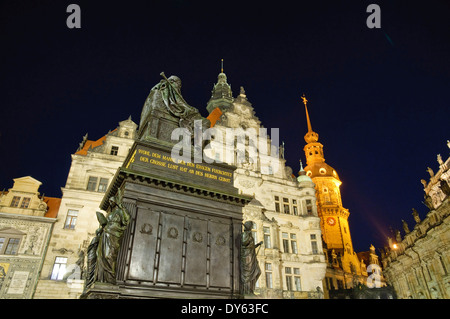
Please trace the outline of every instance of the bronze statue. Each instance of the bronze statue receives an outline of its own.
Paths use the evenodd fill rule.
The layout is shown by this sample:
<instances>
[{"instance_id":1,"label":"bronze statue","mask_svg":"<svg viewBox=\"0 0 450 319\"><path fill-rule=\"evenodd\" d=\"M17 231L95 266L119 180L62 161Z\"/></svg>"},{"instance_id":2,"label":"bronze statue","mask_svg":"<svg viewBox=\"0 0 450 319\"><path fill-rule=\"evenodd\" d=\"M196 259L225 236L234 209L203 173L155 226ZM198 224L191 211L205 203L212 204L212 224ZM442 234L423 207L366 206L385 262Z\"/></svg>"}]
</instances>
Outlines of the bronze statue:
<instances>
[{"instance_id":1,"label":"bronze statue","mask_svg":"<svg viewBox=\"0 0 450 319\"><path fill-rule=\"evenodd\" d=\"M100 226L96 231L94 237L91 241L88 247L87 252L87 264L86 275L85 288L87 288L93 284L96 280L97 258L97 251L99 243L103 230L107 223L105 216L101 213L97 211L96 213Z\"/></svg>"},{"instance_id":2,"label":"bronze statue","mask_svg":"<svg viewBox=\"0 0 450 319\"><path fill-rule=\"evenodd\" d=\"M194 120L202 120L202 127L205 129L210 127L210 121L202 117L197 109L189 105L184 99L181 94L181 79L173 75L168 78L165 75L162 71L160 75L164 78L160 82L152 88L148 97L142 109L139 130L143 128L152 109L166 110L173 116L179 118L179 123L180 127L188 129L192 135L194 127Z\"/></svg>"},{"instance_id":3,"label":"bronze statue","mask_svg":"<svg viewBox=\"0 0 450 319\"><path fill-rule=\"evenodd\" d=\"M85 268L84 264L85 260L85 254L83 250L80 250L78 257L79 255L79 257L77 261L76 260L76 264L80 272L79 277L80 275L80 279L84 279L85 273Z\"/></svg>"},{"instance_id":4,"label":"bronze statue","mask_svg":"<svg viewBox=\"0 0 450 319\"><path fill-rule=\"evenodd\" d=\"M241 280L242 290L244 295L249 294L254 294L256 282L261 274L261 270L258 263L257 258L256 248L260 246L263 242L262 241L257 244L254 243L254 239L251 231L253 223L252 221L248 221L244 223L244 230L242 234L241 243L241 263L240 267L241 271Z\"/></svg>"},{"instance_id":5,"label":"bronze statue","mask_svg":"<svg viewBox=\"0 0 450 319\"><path fill-rule=\"evenodd\" d=\"M106 218L107 223L104 227L99 240L97 251L97 262L96 281L97 281L115 284L116 270L116 262L123 234L130 220L130 216L127 210L123 205L122 200L122 194L119 188L117 195L110 198L109 200L111 209Z\"/></svg>"}]
</instances>

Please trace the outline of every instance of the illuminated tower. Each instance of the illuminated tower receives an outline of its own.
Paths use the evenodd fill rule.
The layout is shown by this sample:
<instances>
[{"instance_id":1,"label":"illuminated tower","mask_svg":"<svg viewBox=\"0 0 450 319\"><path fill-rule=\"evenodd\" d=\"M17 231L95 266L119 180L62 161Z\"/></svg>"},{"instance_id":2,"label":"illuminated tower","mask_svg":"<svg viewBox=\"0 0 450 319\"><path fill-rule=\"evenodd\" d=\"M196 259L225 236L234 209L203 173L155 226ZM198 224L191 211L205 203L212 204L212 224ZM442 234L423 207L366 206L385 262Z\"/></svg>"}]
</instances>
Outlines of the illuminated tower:
<instances>
[{"instance_id":1,"label":"illuminated tower","mask_svg":"<svg viewBox=\"0 0 450 319\"><path fill-rule=\"evenodd\" d=\"M306 97L302 97L305 108L308 130L304 138L307 143L304 148L307 164L305 168L307 175L311 177L316 187L316 194L318 210L318 214L321 219L321 225L323 238L329 249L335 249L336 252L343 250L349 254L353 254L353 247L348 224L349 210L343 207L341 198L340 189L341 182L335 169L328 165L325 161L322 144L318 142L319 135L312 130L311 122L309 117Z\"/></svg>"},{"instance_id":2,"label":"illuminated tower","mask_svg":"<svg viewBox=\"0 0 450 319\"><path fill-rule=\"evenodd\" d=\"M303 94L302 98L305 108L308 130L304 138L307 143L304 148L307 164L304 169L306 173L314 181L316 192L316 199L318 214L320 218L321 228L324 243L328 262L324 287L330 294L334 289L354 287L355 283L366 283L368 275L366 265L361 261L359 256L354 251L348 222L349 210L343 207L340 191L340 186L342 183L335 169L328 165L325 161L322 144L318 142L319 135L313 131L307 108L307 100Z\"/></svg>"}]
</instances>

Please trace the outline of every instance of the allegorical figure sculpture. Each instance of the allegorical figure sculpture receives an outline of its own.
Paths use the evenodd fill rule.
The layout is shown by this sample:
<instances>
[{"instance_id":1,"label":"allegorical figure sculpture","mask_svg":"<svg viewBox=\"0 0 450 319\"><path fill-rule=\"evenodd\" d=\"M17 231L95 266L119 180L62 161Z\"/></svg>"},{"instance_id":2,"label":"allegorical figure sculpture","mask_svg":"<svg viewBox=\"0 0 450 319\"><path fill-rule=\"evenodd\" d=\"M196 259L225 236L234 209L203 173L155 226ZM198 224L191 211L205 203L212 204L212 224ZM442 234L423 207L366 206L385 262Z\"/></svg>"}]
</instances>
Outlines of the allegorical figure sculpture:
<instances>
[{"instance_id":1,"label":"allegorical figure sculpture","mask_svg":"<svg viewBox=\"0 0 450 319\"><path fill-rule=\"evenodd\" d=\"M141 130L145 125L148 116L153 109L156 109L168 111L171 115L179 119L179 124L181 128L187 128L192 134L194 127L194 120L202 120L202 127L205 129L210 127L210 121L202 117L197 109L189 105L184 99L181 94L181 79L173 75L168 78L165 75L162 71L160 75L164 78L159 83L152 88L148 97L147 98L142 110L141 115L139 129Z\"/></svg>"},{"instance_id":2,"label":"allegorical figure sculpture","mask_svg":"<svg viewBox=\"0 0 450 319\"><path fill-rule=\"evenodd\" d=\"M417 224L418 224L422 221L421 220L417 211L415 208L412 208L413 213L412 214L414 219Z\"/></svg>"},{"instance_id":3,"label":"allegorical figure sculpture","mask_svg":"<svg viewBox=\"0 0 450 319\"><path fill-rule=\"evenodd\" d=\"M106 217L106 223L100 236L97 250L96 281L115 284L116 270L116 262L123 234L128 225L130 220L130 216L127 210L123 205L122 200L122 194L119 188L117 195L110 198L109 200L111 209L109 213Z\"/></svg>"},{"instance_id":4,"label":"allegorical figure sculpture","mask_svg":"<svg viewBox=\"0 0 450 319\"><path fill-rule=\"evenodd\" d=\"M93 284L96 280L97 260L97 251L99 244L100 238L103 232L103 230L107 223L107 221L105 217L102 213L97 211L96 214L100 225L90 243L87 250L87 264L86 275L85 288L87 288Z\"/></svg>"},{"instance_id":5,"label":"allegorical figure sculpture","mask_svg":"<svg viewBox=\"0 0 450 319\"><path fill-rule=\"evenodd\" d=\"M249 294L254 294L256 282L261 274L261 270L258 263L257 258L256 248L262 244L262 241L257 244L254 243L254 239L251 231L253 223L252 221L248 221L244 223L244 230L242 234L241 243L241 262L240 266L241 274L241 280L242 290L244 295Z\"/></svg>"},{"instance_id":6,"label":"allegorical figure sculpture","mask_svg":"<svg viewBox=\"0 0 450 319\"><path fill-rule=\"evenodd\" d=\"M402 224L404 231L406 234L410 233L410 232L407 222L404 220L402 220Z\"/></svg>"}]
</instances>

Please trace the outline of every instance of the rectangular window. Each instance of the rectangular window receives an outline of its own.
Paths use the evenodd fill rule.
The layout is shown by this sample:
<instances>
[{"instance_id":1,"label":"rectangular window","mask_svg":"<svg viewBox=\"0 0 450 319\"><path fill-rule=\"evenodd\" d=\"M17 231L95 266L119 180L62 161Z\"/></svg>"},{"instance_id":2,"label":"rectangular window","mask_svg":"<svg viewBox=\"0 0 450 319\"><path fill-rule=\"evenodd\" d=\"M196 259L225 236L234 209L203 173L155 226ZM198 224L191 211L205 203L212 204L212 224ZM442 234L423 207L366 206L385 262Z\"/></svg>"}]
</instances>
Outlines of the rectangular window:
<instances>
[{"instance_id":1,"label":"rectangular window","mask_svg":"<svg viewBox=\"0 0 450 319\"><path fill-rule=\"evenodd\" d=\"M14 196L11 203L10 207L18 207L19 205L19 204L21 197L17 196Z\"/></svg>"},{"instance_id":2,"label":"rectangular window","mask_svg":"<svg viewBox=\"0 0 450 319\"><path fill-rule=\"evenodd\" d=\"M280 207L279 196L274 196L275 202L275 211L279 213L280 211Z\"/></svg>"},{"instance_id":3,"label":"rectangular window","mask_svg":"<svg viewBox=\"0 0 450 319\"><path fill-rule=\"evenodd\" d=\"M252 225L252 234L254 241L255 245L256 244L258 243L257 236L257 227L256 223L253 222Z\"/></svg>"},{"instance_id":4,"label":"rectangular window","mask_svg":"<svg viewBox=\"0 0 450 319\"><path fill-rule=\"evenodd\" d=\"M1 253L3 245L4 245L5 239L6 238L0 238L0 253Z\"/></svg>"},{"instance_id":5,"label":"rectangular window","mask_svg":"<svg viewBox=\"0 0 450 319\"><path fill-rule=\"evenodd\" d=\"M289 253L289 240L288 233L282 233L283 248L285 253Z\"/></svg>"},{"instance_id":6,"label":"rectangular window","mask_svg":"<svg viewBox=\"0 0 450 319\"><path fill-rule=\"evenodd\" d=\"M290 236L291 240L291 249L292 253L297 254L298 252L297 247L296 234L292 234L291 232Z\"/></svg>"},{"instance_id":7,"label":"rectangular window","mask_svg":"<svg viewBox=\"0 0 450 319\"><path fill-rule=\"evenodd\" d=\"M115 157L118 153L119 147L115 146L112 146L111 149L110 155L115 155Z\"/></svg>"},{"instance_id":8,"label":"rectangular window","mask_svg":"<svg viewBox=\"0 0 450 319\"><path fill-rule=\"evenodd\" d=\"M294 276L294 280L295 288L296 291L301 291L301 280L299 276Z\"/></svg>"},{"instance_id":9,"label":"rectangular window","mask_svg":"<svg viewBox=\"0 0 450 319\"><path fill-rule=\"evenodd\" d=\"M332 288L332 284L331 279L330 277L326 277L326 286L328 290L331 290Z\"/></svg>"},{"instance_id":10,"label":"rectangular window","mask_svg":"<svg viewBox=\"0 0 450 319\"><path fill-rule=\"evenodd\" d=\"M62 280L66 272L67 258L65 257L56 257L51 276L51 280Z\"/></svg>"},{"instance_id":11,"label":"rectangular window","mask_svg":"<svg viewBox=\"0 0 450 319\"><path fill-rule=\"evenodd\" d=\"M64 225L64 229L74 229L76 224L78 213L78 211L76 210L68 210L67 217L66 215L66 220Z\"/></svg>"},{"instance_id":12,"label":"rectangular window","mask_svg":"<svg viewBox=\"0 0 450 319\"><path fill-rule=\"evenodd\" d=\"M292 210L294 215L298 216L298 204L296 199L292 199Z\"/></svg>"},{"instance_id":13,"label":"rectangular window","mask_svg":"<svg viewBox=\"0 0 450 319\"><path fill-rule=\"evenodd\" d=\"M306 203L307 213L308 215L312 215L313 213L312 205L312 201L308 199L307 201L306 199Z\"/></svg>"},{"instance_id":14,"label":"rectangular window","mask_svg":"<svg viewBox=\"0 0 450 319\"><path fill-rule=\"evenodd\" d=\"M25 197L22 199L21 206L19 207L24 208L28 208L30 203L31 198L27 197Z\"/></svg>"},{"instance_id":15,"label":"rectangular window","mask_svg":"<svg viewBox=\"0 0 450 319\"><path fill-rule=\"evenodd\" d=\"M289 205L285 204L283 205L284 211L285 214L290 214L290 212Z\"/></svg>"},{"instance_id":16,"label":"rectangular window","mask_svg":"<svg viewBox=\"0 0 450 319\"><path fill-rule=\"evenodd\" d=\"M318 254L318 247L316 239L316 234L311 234L310 237L311 241L312 253L314 254Z\"/></svg>"},{"instance_id":17,"label":"rectangular window","mask_svg":"<svg viewBox=\"0 0 450 319\"><path fill-rule=\"evenodd\" d=\"M271 240L270 227L263 227L264 237L264 244L265 248L272 248L271 245Z\"/></svg>"},{"instance_id":18,"label":"rectangular window","mask_svg":"<svg viewBox=\"0 0 450 319\"><path fill-rule=\"evenodd\" d=\"M88 180L87 190L90 191L96 191L97 183L98 178L93 176L90 176Z\"/></svg>"},{"instance_id":19,"label":"rectangular window","mask_svg":"<svg viewBox=\"0 0 450 319\"><path fill-rule=\"evenodd\" d=\"M292 272L291 267L285 267L286 281L286 287L288 291L292 291L293 290L292 281L292 275L291 277Z\"/></svg>"},{"instance_id":20,"label":"rectangular window","mask_svg":"<svg viewBox=\"0 0 450 319\"><path fill-rule=\"evenodd\" d=\"M106 192L108 184L108 179L104 178L100 178L99 184L98 187L98 192Z\"/></svg>"},{"instance_id":21,"label":"rectangular window","mask_svg":"<svg viewBox=\"0 0 450 319\"><path fill-rule=\"evenodd\" d=\"M266 286L268 288L273 288L272 277L272 264L270 263L265 263L265 268Z\"/></svg>"},{"instance_id":22,"label":"rectangular window","mask_svg":"<svg viewBox=\"0 0 450 319\"><path fill-rule=\"evenodd\" d=\"M275 211L279 213L280 211L280 204L276 202L275 203Z\"/></svg>"},{"instance_id":23,"label":"rectangular window","mask_svg":"<svg viewBox=\"0 0 450 319\"><path fill-rule=\"evenodd\" d=\"M16 255L19 247L20 239L16 238L11 238L9 240L5 250L4 254L9 255Z\"/></svg>"}]
</instances>

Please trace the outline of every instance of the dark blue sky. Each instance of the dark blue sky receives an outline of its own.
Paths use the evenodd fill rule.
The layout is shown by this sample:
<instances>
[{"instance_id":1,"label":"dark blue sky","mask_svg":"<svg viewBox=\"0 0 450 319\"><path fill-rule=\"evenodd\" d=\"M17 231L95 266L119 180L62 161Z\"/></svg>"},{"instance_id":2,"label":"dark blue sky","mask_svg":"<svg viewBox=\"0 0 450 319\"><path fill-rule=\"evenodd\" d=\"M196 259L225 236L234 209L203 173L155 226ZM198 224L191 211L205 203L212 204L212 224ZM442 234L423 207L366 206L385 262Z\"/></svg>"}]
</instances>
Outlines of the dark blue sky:
<instances>
[{"instance_id":1,"label":"dark blue sky","mask_svg":"<svg viewBox=\"0 0 450 319\"><path fill-rule=\"evenodd\" d=\"M410 210L415 207L423 218L426 213L420 179L428 177L427 166L437 170L436 154L440 153L446 159L450 153L445 143L450 137L448 95L450 91L450 3L446 1L337 1L255 2L251 4L229 2L156 1L111 3L104 1L4 1L0 2L0 115L0 188L11 188L13 178L30 175L44 183L40 190L49 196L61 197L72 158L85 132L92 139L98 139L130 115L138 123L142 106L152 86L160 80L159 72L178 75L183 81L182 93L187 102L206 116L206 105L220 69L220 58L224 59L225 72L236 96L242 85L264 127L280 127L280 137L285 143L288 164L297 172L299 158L305 162L303 137L307 130L304 109L300 96L306 93L313 128L323 145L327 163L337 170L343 183L341 188L344 206L350 210L350 226L356 251L367 250L370 243L382 246L390 226L401 229L401 218L414 225ZM371 2L381 6L381 29L368 29L366 8ZM72 2L81 6L81 29L68 29L66 8Z\"/></svg>"}]
</instances>

